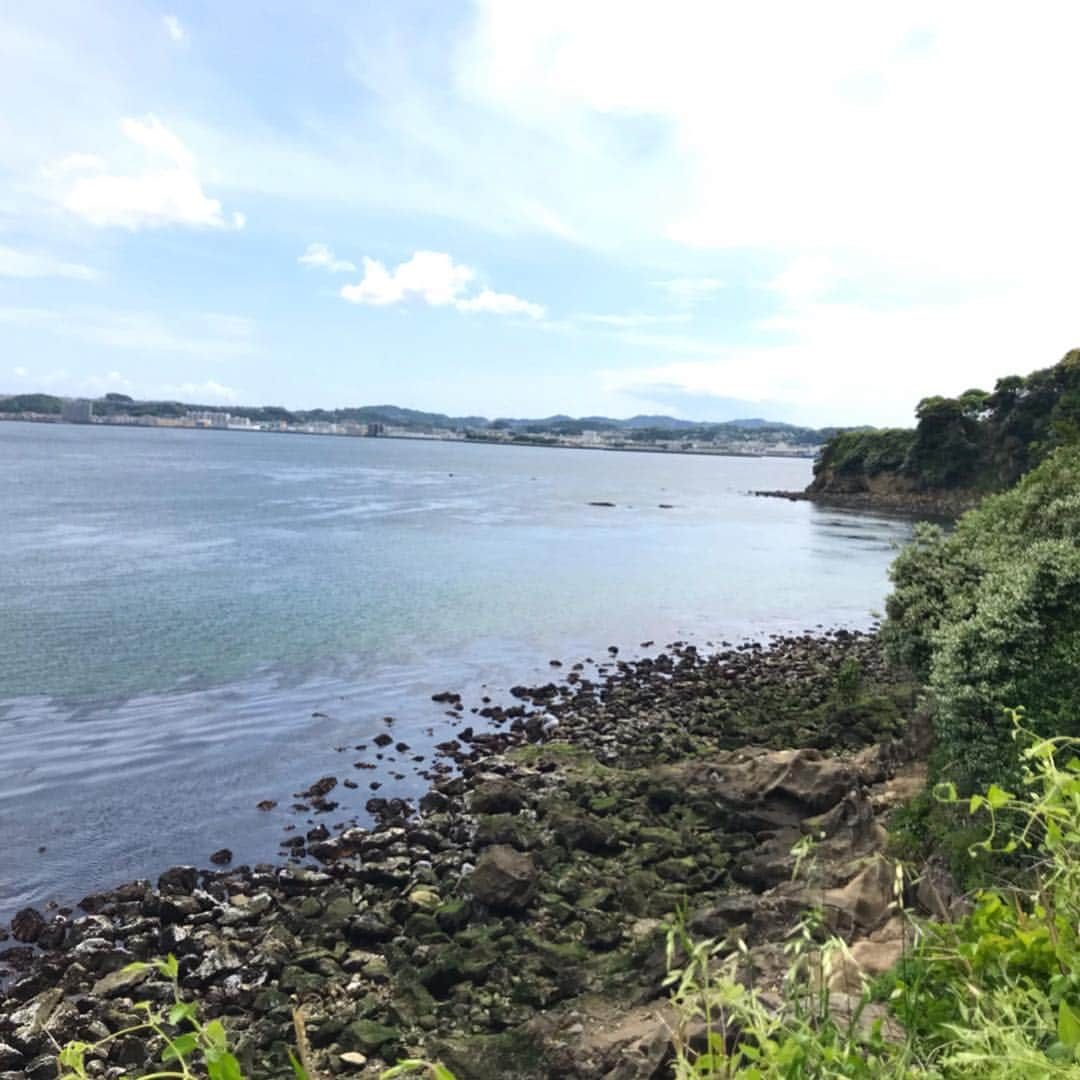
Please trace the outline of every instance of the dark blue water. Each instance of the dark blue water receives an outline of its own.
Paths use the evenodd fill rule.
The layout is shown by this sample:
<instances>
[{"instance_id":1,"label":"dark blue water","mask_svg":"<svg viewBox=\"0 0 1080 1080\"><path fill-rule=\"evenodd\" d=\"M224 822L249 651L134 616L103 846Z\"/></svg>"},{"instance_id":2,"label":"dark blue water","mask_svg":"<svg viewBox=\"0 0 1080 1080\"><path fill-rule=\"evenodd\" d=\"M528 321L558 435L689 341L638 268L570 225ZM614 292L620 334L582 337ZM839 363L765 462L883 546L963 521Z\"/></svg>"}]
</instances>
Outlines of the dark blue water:
<instances>
[{"instance_id":1,"label":"dark blue water","mask_svg":"<svg viewBox=\"0 0 1080 1080\"><path fill-rule=\"evenodd\" d=\"M893 544L909 534L903 521L822 510L810 504L747 497L750 489L800 488L810 479L808 461L684 456L261 434L1 423L0 448L0 825L7 853L0 876L0 913L53 897L62 900L181 861L198 862L224 844L247 862L274 856L292 794L327 772L364 781L357 792L342 791L342 818L362 808L373 776L384 782L380 794L418 793L425 784L400 762L382 762L379 772L350 773L356 754L334 750L366 741L394 714L394 732L422 752L449 733L448 720L429 695L443 689L465 690L467 699L549 673L547 660L602 656L611 643L632 654L642 640L707 642L829 625L865 626L884 597ZM267 815L254 807L263 798L280 799L280 809Z\"/></svg>"}]
</instances>

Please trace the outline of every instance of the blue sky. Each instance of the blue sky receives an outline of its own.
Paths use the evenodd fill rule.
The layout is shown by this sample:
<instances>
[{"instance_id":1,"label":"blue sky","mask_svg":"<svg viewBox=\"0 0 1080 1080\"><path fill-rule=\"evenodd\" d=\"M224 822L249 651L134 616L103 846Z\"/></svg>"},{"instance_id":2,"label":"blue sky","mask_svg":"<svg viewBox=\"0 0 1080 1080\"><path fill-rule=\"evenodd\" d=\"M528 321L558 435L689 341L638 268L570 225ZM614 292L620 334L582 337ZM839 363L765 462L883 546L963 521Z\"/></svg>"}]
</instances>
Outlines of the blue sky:
<instances>
[{"instance_id":1,"label":"blue sky","mask_svg":"<svg viewBox=\"0 0 1080 1080\"><path fill-rule=\"evenodd\" d=\"M920 396L990 386L998 375L1050 365L1078 341L1077 95L1072 52L1080 27L1076 5L772 3L369 0L363 3L85 3L40 1L0 6L0 390L103 393L301 407L383 403L486 416L658 412L710 420L755 415L812 423L907 423Z\"/></svg>"}]
</instances>

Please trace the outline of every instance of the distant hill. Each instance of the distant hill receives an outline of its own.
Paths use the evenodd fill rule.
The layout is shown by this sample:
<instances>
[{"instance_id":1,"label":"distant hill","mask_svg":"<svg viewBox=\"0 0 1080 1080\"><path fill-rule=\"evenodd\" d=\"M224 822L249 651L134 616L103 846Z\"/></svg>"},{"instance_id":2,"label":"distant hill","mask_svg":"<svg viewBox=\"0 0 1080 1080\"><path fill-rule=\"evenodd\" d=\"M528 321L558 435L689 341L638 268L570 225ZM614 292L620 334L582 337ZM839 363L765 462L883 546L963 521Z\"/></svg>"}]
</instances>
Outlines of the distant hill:
<instances>
[{"instance_id":1,"label":"distant hill","mask_svg":"<svg viewBox=\"0 0 1080 1080\"><path fill-rule=\"evenodd\" d=\"M300 424L321 421L336 423L352 422L362 424L376 423L418 431L500 431L526 435L579 435L586 431L625 432L629 440L638 442L667 437L708 438L721 432L729 436L739 433L782 433L787 440L800 445L817 445L837 429L813 429L759 418L718 422L696 421L662 415L637 415L624 419L595 416L576 418L562 413L542 418L488 418L476 415L458 416L417 410L389 404L326 409L292 410L279 406L208 405L173 401L137 401L125 395L112 393L93 401L96 416L141 416L182 417L190 410L223 411L258 422L282 422ZM46 394L0 395L0 414L29 413L59 415L66 399Z\"/></svg>"}]
</instances>

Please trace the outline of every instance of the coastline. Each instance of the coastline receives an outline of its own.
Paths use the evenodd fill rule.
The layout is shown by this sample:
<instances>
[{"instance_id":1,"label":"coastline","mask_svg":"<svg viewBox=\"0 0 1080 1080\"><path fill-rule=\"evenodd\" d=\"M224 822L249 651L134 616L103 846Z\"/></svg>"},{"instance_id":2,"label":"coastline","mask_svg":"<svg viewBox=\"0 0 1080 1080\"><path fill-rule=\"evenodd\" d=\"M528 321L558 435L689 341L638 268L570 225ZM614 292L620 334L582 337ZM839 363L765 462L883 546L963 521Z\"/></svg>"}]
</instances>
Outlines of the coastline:
<instances>
[{"instance_id":1,"label":"coastline","mask_svg":"<svg viewBox=\"0 0 1080 1080\"><path fill-rule=\"evenodd\" d=\"M217 432L303 436L307 435L319 438L372 439L410 442L491 445L510 447L534 447L557 449L666 454L673 455L760 458L775 458L791 460L812 460L819 447L814 447L805 452L746 451L735 448L706 448L678 449L653 445L603 445L529 438L503 439L474 436L381 434L376 436L358 433L345 433L250 427L223 428L148 424L118 422L78 424L50 416L34 417L0 414L0 422L41 424L86 427L129 428Z\"/></svg>"},{"instance_id":2,"label":"coastline","mask_svg":"<svg viewBox=\"0 0 1080 1080\"><path fill-rule=\"evenodd\" d=\"M542 1029L562 1030L597 996L613 1008L654 1010L662 995L663 921L686 896L706 933L746 924L761 941L777 930L776 892L789 878L791 837L801 818L841 805L853 783L881 782L893 765L912 691L883 668L876 636L840 631L731 646L709 656L682 642L655 656L619 662L606 678L589 678L582 665L554 666L550 683L511 688L512 702L483 704L494 732L462 731L442 745L441 775L418 805L373 797L368 804L379 825L333 834L314 816L286 864L202 871L186 867L85 898L77 911L16 915L13 942L0 945L0 964L11 972L0 997L0 1069L33 1078L54 1075L47 1037L92 1039L114 1029L132 997L152 996L161 987L123 974L128 961L177 954L184 990L235 1027L251 1077L282 1075L293 1005L303 1005L316 1057L331 1071L371 1077L406 1048L421 1047L458 1063L459 1080L491 1076L599 1076L600 1059L626 1050L576 1047L569 1062ZM325 776L305 793L311 810L330 795L338 779ZM860 672L855 695L838 696L839 674L846 661ZM147 1048L117 1043L113 1052L132 1065ZM513 1071L515 1059L549 1062L546 1071ZM468 1071L480 1054L503 1072ZM441 702L462 714L461 696L448 690Z\"/></svg>"},{"instance_id":3,"label":"coastline","mask_svg":"<svg viewBox=\"0 0 1080 1080\"><path fill-rule=\"evenodd\" d=\"M802 491L756 490L749 493L757 497L783 499L794 502L805 501L821 505L867 512L890 512L910 516L924 515L936 519L954 519L978 504L982 495L968 491L924 493L916 492L820 492L807 489Z\"/></svg>"}]
</instances>

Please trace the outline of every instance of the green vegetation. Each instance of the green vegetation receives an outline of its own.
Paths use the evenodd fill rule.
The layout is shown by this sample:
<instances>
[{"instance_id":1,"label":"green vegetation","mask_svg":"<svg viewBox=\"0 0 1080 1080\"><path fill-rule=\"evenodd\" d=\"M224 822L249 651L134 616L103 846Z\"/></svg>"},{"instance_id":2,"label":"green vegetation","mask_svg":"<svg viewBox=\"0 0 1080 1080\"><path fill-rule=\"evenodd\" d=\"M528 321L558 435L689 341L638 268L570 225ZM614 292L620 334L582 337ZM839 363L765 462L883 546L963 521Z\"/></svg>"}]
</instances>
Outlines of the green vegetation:
<instances>
[{"instance_id":1,"label":"green vegetation","mask_svg":"<svg viewBox=\"0 0 1080 1080\"><path fill-rule=\"evenodd\" d=\"M115 1032L96 1043L70 1042L59 1053L60 1080L88 1080L87 1061L107 1052L110 1044L123 1037L139 1035L156 1040L160 1047L160 1062L166 1068L144 1075L165 1080L185 1080L205 1075L211 1080L243 1080L239 1063L230 1051L227 1031L218 1019L204 1023L199 1018L198 1005L182 1000L178 986L179 964L172 954L167 959L152 963L133 963L124 970L134 976L156 971L171 983L173 1001L167 1009L160 1008L147 1001L137 1003L134 1009L146 1017L142 1023ZM307 1080L307 1074L294 1059L294 1067L298 1080Z\"/></svg>"},{"instance_id":2,"label":"green vegetation","mask_svg":"<svg viewBox=\"0 0 1080 1080\"><path fill-rule=\"evenodd\" d=\"M60 398L46 394L24 394L5 397L0 397L0 413L17 413L30 412L51 415L59 415L62 409L63 402Z\"/></svg>"},{"instance_id":3,"label":"green vegetation","mask_svg":"<svg viewBox=\"0 0 1080 1080\"><path fill-rule=\"evenodd\" d=\"M911 668L932 694L937 746L932 764L936 776L953 780L967 794L991 782L1012 783L1019 765L1005 709L1024 703L1036 719L1039 734L1080 736L1080 597L1080 445L1059 448L1012 490L989 498L964 516L950 535L931 525L919 525L914 541L897 558L890 572L895 589L887 602L886 647L894 660Z\"/></svg>"},{"instance_id":4,"label":"green vegetation","mask_svg":"<svg viewBox=\"0 0 1080 1080\"><path fill-rule=\"evenodd\" d=\"M239 1061L231 1051L229 1033L220 1020L204 1022L200 1019L198 1004L182 1000L179 988L179 963L172 954L165 959L149 963L132 963L123 970L136 985L139 976L157 973L171 985L172 1003L165 1009L148 1001L138 1002L133 1008L145 1017L141 1023L120 1029L95 1043L73 1041L60 1048L57 1057L59 1080L89 1080L100 1073L89 1066L107 1056L113 1043L132 1036L142 1036L150 1046L156 1045L156 1056L161 1067L151 1066L151 1071L140 1074L143 1080L245 1080ZM454 1074L440 1064L418 1059L407 1059L382 1072L380 1080L391 1080L408 1075L435 1080L455 1080ZM294 1080L315 1080L315 1072L308 1064L308 1047L302 1013L293 1012L299 1055L288 1052Z\"/></svg>"},{"instance_id":5,"label":"green vegetation","mask_svg":"<svg viewBox=\"0 0 1080 1080\"><path fill-rule=\"evenodd\" d=\"M899 489L922 492L961 489L982 492L1004 490L1058 447L1075 439L1080 430L1080 350L1072 350L1055 366L1034 372L1026 377L1010 376L999 379L992 394L974 388L955 398L936 396L924 398L916 409L917 426L913 429L871 429L838 433L826 443L815 465L813 490L840 493L869 490L874 479L886 474Z\"/></svg>"},{"instance_id":6,"label":"green vegetation","mask_svg":"<svg viewBox=\"0 0 1080 1080\"><path fill-rule=\"evenodd\" d=\"M723 950L713 942L692 942L678 919L669 933L669 959L680 953L686 958L669 975L679 1019L675 1026L675 1080L854 1078L1019 1080L1080 1077L1080 759L1075 756L1080 744L1066 738L1038 739L1021 729L1013 713L1013 731L1023 748L1019 795L995 786L965 802L969 814L989 816L989 830L974 847L975 853L1022 855L1030 871L1023 886L980 892L970 916L946 925L913 921L913 945L897 967L851 1000L840 1001L829 989L830 976L846 956L843 943L822 933L821 920L812 914L796 930L787 947L790 965L778 1008L745 980L746 949ZM955 786L943 785L936 795L950 805L961 804ZM901 1027L884 1019L880 1003L886 1003Z\"/></svg>"}]
</instances>

